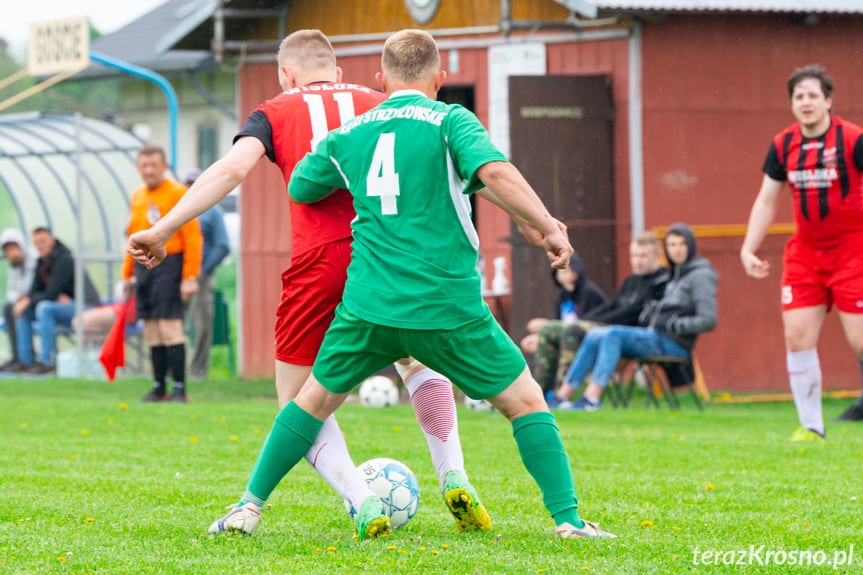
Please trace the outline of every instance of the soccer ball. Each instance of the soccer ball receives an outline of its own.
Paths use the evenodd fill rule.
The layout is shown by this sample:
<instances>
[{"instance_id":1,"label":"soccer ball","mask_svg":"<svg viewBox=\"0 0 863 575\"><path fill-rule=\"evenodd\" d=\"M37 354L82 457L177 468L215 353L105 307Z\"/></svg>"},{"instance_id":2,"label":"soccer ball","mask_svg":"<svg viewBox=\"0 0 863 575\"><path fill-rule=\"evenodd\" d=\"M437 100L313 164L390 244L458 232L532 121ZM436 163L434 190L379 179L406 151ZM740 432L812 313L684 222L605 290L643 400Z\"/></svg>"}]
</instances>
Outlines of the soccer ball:
<instances>
[{"instance_id":1,"label":"soccer ball","mask_svg":"<svg viewBox=\"0 0 863 575\"><path fill-rule=\"evenodd\" d=\"M398 388L392 380L384 376L376 375L368 378L360 385L359 395L361 404L366 407L387 407L397 405L399 397Z\"/></svg>"},{"instance_id":2,"label":"soccer ball","mask_svg":"<svg viewBox=\"0 0 863 575\"><path fill-rule=\"evenodd\" d=\"M487 401L483 399L472 399L466 396L464 402L466 407L471 411L488 413L496 411L493 405Z\"/></svg>"},{"instance_id":3,"label":"soccer ball","mask_svg":"<svg viewBox=\"0 0 863 575\"><path fill-rule=\"evenodd\" d=\"M395 460L387 458L377 458L365 462L358 466L357 470L366 482L372 492L382 500L385 513L389 516L392 529L402 528L415 515L420 502L420 490L417 479L411 470L404 464ZM351 506L346 499L345 504L350 512Z\"/></svg>"}]
</instances>

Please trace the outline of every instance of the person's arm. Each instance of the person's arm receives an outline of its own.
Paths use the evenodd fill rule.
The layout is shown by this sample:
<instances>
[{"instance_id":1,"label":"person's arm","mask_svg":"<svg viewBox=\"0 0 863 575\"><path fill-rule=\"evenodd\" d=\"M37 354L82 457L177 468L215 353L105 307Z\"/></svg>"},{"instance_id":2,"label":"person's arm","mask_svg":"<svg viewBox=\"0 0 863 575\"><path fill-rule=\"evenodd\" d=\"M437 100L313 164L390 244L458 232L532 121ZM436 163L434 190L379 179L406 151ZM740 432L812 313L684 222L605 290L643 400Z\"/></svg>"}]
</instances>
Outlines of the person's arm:
<instances>
[{"instance_id":1,"label":"person's arm","mask_svg":"<svg viewBox=\"0 0 863 575\"><path fill-rule=\"evenodd\" d=\"M137 262L151 267L158 264L165 256L164 243L182 227L196 218L223 198L240 183L263 156L266 150L264 144L255 137L243 137L239 138L227 154L204 171L176 205L151 228L130 236L127 245L127 250Z\"/></svg>"},{"instance_id":2,"label":"person's arm","mask_svg":"<svg viewBox=\"0 0 863 575\"><path fill-rule=\"evenodd\" d=\"M68 285L70 278L74 278L74 259L70 256L63 256L56 259L51 267L50 276L43 288L38 291L31 291L29 307L34 308L40 301L57 301L60 297L62 293L62 286Z\"/></svg>"},{"instance_id":3,"label":"person's arm","mask_svg":"<svg viewBox=\"0 0 863 575\"><path fill-rule=\"evenodd\" d=\"M693 302L695 311L693 315L678 317L673 323L673 333L684 335L705 333L712 330L716 327L718 315L717 310L717 277L716 272L709 268L692 271L691 285L692 283Z\"/></svg>"},{"instance_id":4,"label":"person's arm","mask_svg":"<svg viewBox=\"0 0 863 575\"><path fill-rule=\"evenodd\" d=\"M210 275L214 272L216 268L228 254L230 250L230 245L223 217L222 211L217 205L208 212L211 226L211 232L210 243L205 251L200 273Z\"/></svg>"},{"instance_id":5,"label":"person's arm","mask_svg":"<svg viewBox=\"0 0 863 575\"><path fill-rule=\"evenodd\" d=\"M517 216L510 216L516 224L519 231L525 238L529 244L539 247L543 247L544 234L541 231L533 227L526 221ZM476 195L485 199L501 209L505 210L503 203L493 192L486 187L475 192ZM556 224L564 235L567 235L567 229L566 225L558 220L555 220Z\"/></svg>"},{"instance_id":6,"label":"person's arm","mask_svg":"<svg viewBox=\"0 0 863 575\"><path fill-rule=\"evenodd\" d=\"M758 258L755 254L761 245L776 214L778 198L784 186L784 182L776 180L765 174L759 193L753 205L750 215L745 238L740 253L741 262L747 274L758 279L767 277L769 273L769 262Z\"/></svg>"},{"instance_id":7,"label":"person's arm","mask_svg":"<svg viewBox=\"0 0 863 575\"><path fill-rule=\"evenodd\" d=\"M331 148L332 137L339 131L335 130L319 143L314 152L306 155L294 168L288 187L289 198L292 203L305 204L317 202L332 194L337 189L342 188L350 190L350 183L340 167L336 164L335 155Z\"/></svg>"},{"instance_id":8,"label":"person's arm","mask_svg":"<svg viewBox=\"0 0 863 575\"><path fill-rule=\"evenodd\" d=\"M543 235L542 246L545 250L553 267L563 269L567 265L574 251L557 220L550 215L542 202L514 165L504 161L492 161L481 166L477 171L478 177L498 200L498 205L517 222L523 222Z\"/></svg>"}]
</instances>

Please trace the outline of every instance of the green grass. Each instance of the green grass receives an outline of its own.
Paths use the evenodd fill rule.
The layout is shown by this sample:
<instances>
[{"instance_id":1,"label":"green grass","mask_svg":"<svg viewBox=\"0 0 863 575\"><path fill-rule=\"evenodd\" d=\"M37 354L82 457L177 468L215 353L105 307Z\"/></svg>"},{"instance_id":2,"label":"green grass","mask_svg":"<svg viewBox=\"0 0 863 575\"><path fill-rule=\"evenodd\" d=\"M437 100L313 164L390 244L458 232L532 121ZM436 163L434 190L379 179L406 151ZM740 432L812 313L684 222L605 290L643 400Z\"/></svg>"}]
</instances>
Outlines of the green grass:
<instances>
[{"instance_id":1,"label":"green grass","mask_svg":"<svg viewBox=\"0 0 863 575\"><path fill-rule=\"evenodd\" d=\"M352 527L341 502L304 462L296 468L274 494L260 530L252 537L206 535L206 528L239 496L276 411L271 382L210 381L193 386L189 405L143 405L136 402L149 387L146 381L94 382L0 379L0 573L454 573L731 573L860 572L863 567L862 504L863 424L829 424L826 445L798 445L787 440L796 423L793 404L713 406L698 414L685 401L685 410L677 415L638 408L589 414L564 413L557 416L571 457L583 516L620 535L617 540L557 542L537 489L521 464L507 422L498 415L458 411L467 467L496 524L492 533L457 534L441 500L424 441L408 405L377 411L346 404L338 414L356 463L383 455L406 462L418 475L423 497L418 515L404 529L381 541L351 541ZM765 545L765 549L833 552L855 547L855 568L764 566L753 567L692 565L695 549L725 552ZM845 403L825 400L825 415L834 416Z\"/></svg>"}]
</instances>

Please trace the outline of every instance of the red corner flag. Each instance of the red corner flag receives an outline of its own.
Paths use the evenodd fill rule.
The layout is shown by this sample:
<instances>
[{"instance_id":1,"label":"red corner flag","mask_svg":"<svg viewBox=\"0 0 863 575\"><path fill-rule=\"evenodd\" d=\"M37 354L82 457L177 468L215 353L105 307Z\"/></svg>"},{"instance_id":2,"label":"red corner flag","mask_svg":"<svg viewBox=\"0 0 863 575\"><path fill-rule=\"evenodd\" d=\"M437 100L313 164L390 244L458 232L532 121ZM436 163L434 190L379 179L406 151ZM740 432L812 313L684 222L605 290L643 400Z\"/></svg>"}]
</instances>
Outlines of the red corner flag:
<instances>
[{"instance_id":1,"label":"red corner flag","mask_svg":"<svg viewBox=\"0 0 863 575\"><path fill-rule=\"evenodd\" d=\"M120 303L112 304L117 317L102 346L100 353L100 361L104 367L109 382L114 381L117 367L125 367L124 348L124 338L128 307L130 304L134 306L134 300L131 298L124 303Z\"/></svg>"}]
</instances>

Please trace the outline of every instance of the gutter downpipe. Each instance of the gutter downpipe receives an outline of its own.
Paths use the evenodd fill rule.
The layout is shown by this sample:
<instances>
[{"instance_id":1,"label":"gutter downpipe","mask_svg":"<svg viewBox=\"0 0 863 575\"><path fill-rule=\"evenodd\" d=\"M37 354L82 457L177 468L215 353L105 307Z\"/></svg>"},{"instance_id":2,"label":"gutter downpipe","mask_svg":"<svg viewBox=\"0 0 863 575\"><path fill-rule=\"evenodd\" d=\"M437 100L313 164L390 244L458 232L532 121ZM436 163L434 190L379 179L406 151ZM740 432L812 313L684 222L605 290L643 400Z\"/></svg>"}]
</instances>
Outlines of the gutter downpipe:
<instances>
[{"instance_id":1,"label":"gutter downpipe","mask_svg":"<svg viewBox=\"0 0 863 575\"><path fill-rule=\"evenodd\" d=\"M638 19L633 19L629 40L628 69L628 121L631 227L632 238L636 237L645 230L644 197L643 133L642 114L643 109L642 96L642 45L641 24Z\"/></svg>"}]
</instances>

